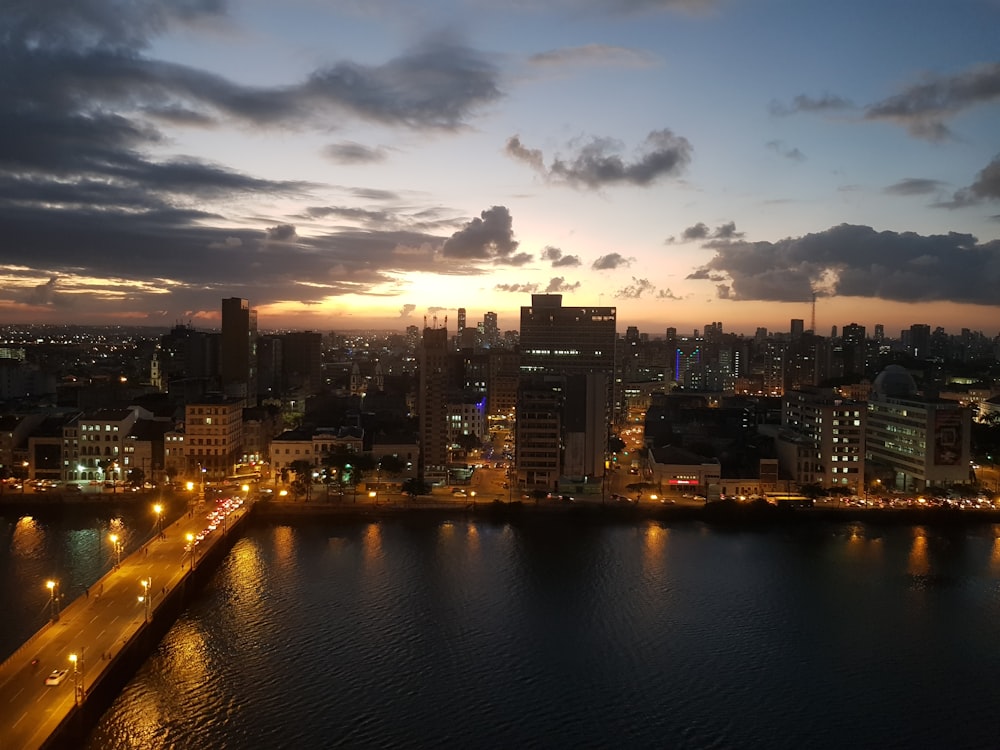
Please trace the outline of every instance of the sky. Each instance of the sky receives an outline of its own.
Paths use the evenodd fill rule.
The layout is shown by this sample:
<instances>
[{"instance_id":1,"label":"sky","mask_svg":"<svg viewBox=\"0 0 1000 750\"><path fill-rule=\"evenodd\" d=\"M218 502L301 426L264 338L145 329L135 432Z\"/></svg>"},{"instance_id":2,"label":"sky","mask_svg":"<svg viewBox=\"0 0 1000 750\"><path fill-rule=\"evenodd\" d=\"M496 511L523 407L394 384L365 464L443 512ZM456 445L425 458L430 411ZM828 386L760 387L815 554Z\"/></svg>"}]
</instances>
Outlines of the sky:
<instances>
[{"instance_id":1,"label":"sky","mask_svg":"<svg viewBox=\"0 0 1000 750\"><path fill-rule=\"evenodd\" d=\"M845 0L835 3L770 0L179 0L0 0L0 322L218 326L222 297L243 297L257 310L260 330L400 330L409 325L456 326L458 307L467 308L470 324L496 311L501 330L515 329L532 293L560 293L566 306L615 306L620 331L632 324L655 338L671 327L687 333L719 321L726 332L787 331L794 317L823 335L852 322L896 333L914 323L1000 334L1000 0Z\"/></svg>"}]
</instances>

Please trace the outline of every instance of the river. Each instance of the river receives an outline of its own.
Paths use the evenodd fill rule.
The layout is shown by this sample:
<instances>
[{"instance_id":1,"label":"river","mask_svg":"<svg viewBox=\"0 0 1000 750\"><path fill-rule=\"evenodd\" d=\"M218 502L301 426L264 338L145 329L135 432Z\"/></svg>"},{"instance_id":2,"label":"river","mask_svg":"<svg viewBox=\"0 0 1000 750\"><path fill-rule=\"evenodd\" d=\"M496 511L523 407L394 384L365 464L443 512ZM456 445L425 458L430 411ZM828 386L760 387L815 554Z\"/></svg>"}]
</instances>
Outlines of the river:
<instances>
[{"instance_id":1,"label":"river","mask_svg":"<svg viewBox=\"0 0 1000 750\"><path fill-rule=\"evenodd\" d=\"M1000 526L951 529L832 524L723 531L701 524L566 524L559 518L523 523L398 521L252 526L236 544L211 583L178 622L95 728L88 748L198 748L653 747L697 748L995 747L997 731L995 712L1000 654Z\"/></svg>"}]
</instances>

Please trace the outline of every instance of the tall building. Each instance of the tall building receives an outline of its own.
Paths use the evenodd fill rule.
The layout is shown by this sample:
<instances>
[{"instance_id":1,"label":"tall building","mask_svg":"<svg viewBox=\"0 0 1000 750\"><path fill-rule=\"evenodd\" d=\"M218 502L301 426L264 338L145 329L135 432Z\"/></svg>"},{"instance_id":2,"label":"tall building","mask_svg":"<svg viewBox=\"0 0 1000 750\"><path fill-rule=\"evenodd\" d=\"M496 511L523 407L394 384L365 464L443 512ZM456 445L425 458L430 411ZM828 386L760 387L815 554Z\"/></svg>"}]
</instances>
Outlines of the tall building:
<instances>
[{"instance_id":1,"label":"tall building","mask_svg":"<svg viewBox=\"0 0 1000 750\"><path fill-rule=\"evenodd\" d=\"M825 488L839 487L856 493L863 492L865 479L865 432L866 404L841 398L831 390L816 388L803 388L786 392L782 400L782 427L776 443L780 464L786 476L790 476L797 484L818 484Z\"/></svg>"},{"instance_id":2,"label":"tall building","mask_svg":"<svg viewBox=\"0 0 1000 750\"><path fill-rule=\"evenodd\" d=\"M247 300L239 298L227 298L222 300L222 329L220 367L223 392L227 395L246 399L248 405L255 405L257 392L257 363L256 348L257 328L256 311L251 309Z\"/></svg>"},{"instance_id":3,"label":"tall building","mask_svg":"<svg viewBox=\"0 0 1000 750\"><path fill-rule=\"evenodd\" d=\"M215 481L232 474L242 454L242 418L244 403L242 398L208 397L185 405L185 453L189 475L200 476L204 479Z\"/></svg>"},{"instance_id":4,"label":"tall building","mask_svg":"<svg viewBox=\"0 0 1000 750\"><path fill-rule=\"evenodd\" d=\"M449 424L448 417L449 358L447 328L424 328L419 356L419 401L418 406L419 424L420 458L418 466L418 476L428 482L444 481L447 477Z\"/></svg>"},{"instance_id":5,"label":"tall building","mask_svg":"<svg viewBox=\"0 0 1000 750\"><path fill-rule=\"evenodd\" d=\"M283 333L282 340L282 381L286 388L294 388L307 395L317 395L322 389L322 333L310 331Z\"/></svg>"},{"instance_id":6,"label":"tall building","mask_svg":"<svg viewBox=\"0 0 1000 750\"><path fill-rule=\"evenodd\" d=\"M866 434L866 452L872 476L881 480L883 485L905 490L920 491L929 486L942 486L968 483L970 479L971 409L956 402L920 395L913 377L903 366L889 365L876 377L868 403L868 414Z\"/></svg>"},{"instance_id":7,"label":"tall building","mask_svg":"<svg viewBox=\"0 0 1000 750\"><path fill-rule=\"evenodd\" d=\"M521 341L522 372L551 372L556 373L602 371L613 373L615 368L616 307L562 307L562 294L533 294L531 306L521 308L520 343Z\"/></svg>"},{"instance_id":8,"label":"tall building","mask_svg":"<svg viewBox=\"0 0 1000 750\"><path fill-rule=\"evenodd\" d=\"M489 348L494 348L499 344L500 338L500 334L498 324L498 318L496 312L488 312L484 314L483 329L483 345Z\"/></svg>"}]
</instances>

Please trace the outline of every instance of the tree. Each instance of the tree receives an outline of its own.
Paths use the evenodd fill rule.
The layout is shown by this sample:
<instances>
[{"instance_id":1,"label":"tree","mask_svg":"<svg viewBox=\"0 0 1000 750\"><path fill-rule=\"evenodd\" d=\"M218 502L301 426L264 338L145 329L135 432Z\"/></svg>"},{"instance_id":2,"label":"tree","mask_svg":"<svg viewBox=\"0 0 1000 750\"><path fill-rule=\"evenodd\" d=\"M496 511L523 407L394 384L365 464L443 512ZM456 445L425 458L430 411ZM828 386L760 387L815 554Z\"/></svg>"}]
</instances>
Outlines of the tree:
<instances>
[{"instance_id":1,"label":"tree","mask_svg":"<svg viewBox=\"0 0 1000 750\"><path fill-rule=\"evenodd\" d=\"M137 467L130 470L128 474L128 481L131 486L136 487L142 487L145 481L145 473L143 469Z\"/></svg>"},{"instance_id":2,"label":"tree","mask_svg":"<svg viewBox=\"0 0 1000 750\"><path fill-rule=\"evenodd\" d=\"M430 494L431 488L429 484L424 480L420 478L409 478L403 482L401 488L403 493L410 497L410 501L414 500L417 496Z\"/></svg>"},{"instance_id":3,"label":"tree","mask_svg":"<svg viewBox=\"0 0 1000 750\"><path fill-rule=\"evenodd\" d=\"M312 482L312 466L309 461L299 459L294 461L289 464L289 469L295 474L295 478L292 484L292 490L294 494L298 496L305 495L308 501L311 494Z\"/></svg>"}]
</instances>

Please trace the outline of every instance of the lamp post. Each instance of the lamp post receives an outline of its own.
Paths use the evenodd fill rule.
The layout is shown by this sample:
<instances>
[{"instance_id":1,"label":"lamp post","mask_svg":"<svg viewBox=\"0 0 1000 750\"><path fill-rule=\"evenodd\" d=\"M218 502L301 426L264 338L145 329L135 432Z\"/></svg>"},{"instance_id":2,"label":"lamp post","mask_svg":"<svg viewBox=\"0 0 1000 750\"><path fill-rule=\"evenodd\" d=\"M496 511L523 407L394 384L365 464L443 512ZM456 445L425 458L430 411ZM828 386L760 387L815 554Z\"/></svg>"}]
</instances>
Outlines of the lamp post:
<instances>
[{"instance_id":1,"label":"lamp post","mask_svg":"<svg viewBox=\"0 0 1000 750\"><path fill-rule=\"evenodd\" d=\"M73 666L74 690L75 702L78 706L82 704L85 698L84 667L84 661L85 647L82 647L80 655L73 653L69 654L69 659Z\"/></svg>"},{"instance_id":2,"label":"lamp post","mask_svg":"<svg viewBox=\"0 0 1000 750\"><path fill-rule=\"evenodd\" d=\"M121 550L121 541L118 535L114 533L109 535L109 539L112 543L116 561L115 566L116 570L120 566Z\"/></svg>"},{"instance_id":3,"label":"lamp post","mask_svg":"<svg viewBox=\"0 0 1000 750\"><path fill-rule=\"evenodd\" d=\"M22 464L21 491L22 494L24 494L25 488L26 482L27 484L29 461L23 461Z\"/></svg>"},{"instance_id":4,"label":"lamp post","mask_svg":"<svg viewBox=\"0 0 1000 750\"><path fill-rule=\"evenodd\" d=\"M190 555L189 565L189 569L193 571L196 560L195 536L191 533L187 533L186 538L188 542L188 547Z\"/></svg>"},{"instance_id":5,"label":"lamp post","mask_svg":"<svg viewBox=\"0 0 1000 750\"><path fill-rule=\"evenodd\" d=\"M162 523L162 516L163 506L158 503L153 506L154 513L156 514L157 530L157 534L159 538L163 538Z\"/></svg>"},{"instance_id":6,"label":"lamp post","mask_svg":"<svg viewBox=\"0 0 1000 750\"><path fill-rule=\"evenodd\" d=\"M50 592L50 616L52 622L57 622L59 618L58 587L58 582L50 579L45 583Z\"/></svg>"},{"instance_id":7,"label":"lamp post","mask_svg":"<svg viewBox=\"0 0 1000 750\"><path fill-rule=\"evenodd\" d=\"M150 611L151 603L150 599L151 577L140 581L143 588L143 594L138 597L138 602L144 605L144 622L149 622L150 616Z\"/></svg>"}]
</instances>

